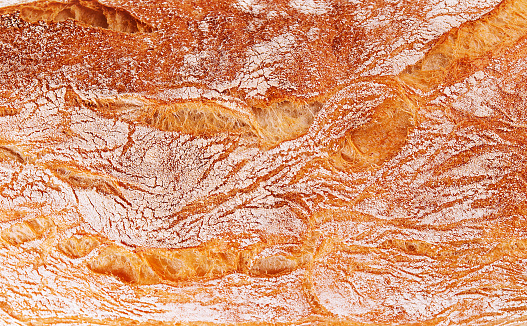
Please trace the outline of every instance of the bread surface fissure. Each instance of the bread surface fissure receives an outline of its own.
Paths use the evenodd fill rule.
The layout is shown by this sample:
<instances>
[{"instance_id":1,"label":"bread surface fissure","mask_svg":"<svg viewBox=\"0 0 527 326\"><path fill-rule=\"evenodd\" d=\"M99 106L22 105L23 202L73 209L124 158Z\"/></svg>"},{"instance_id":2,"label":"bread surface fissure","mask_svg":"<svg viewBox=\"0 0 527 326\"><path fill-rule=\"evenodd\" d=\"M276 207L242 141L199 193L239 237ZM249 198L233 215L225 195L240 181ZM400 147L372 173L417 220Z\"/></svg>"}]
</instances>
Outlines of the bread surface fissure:
<instances>
[{"instance_id":1,"label":"bread surface fissure","mask_svg":"<svg viewBox=\"0 0 527 326\"><path fill-rule=\"evenodd\" d=\"M153 31L153 28L135 18L127 11L106 6L96 1L78 0L80 1L62 2L43 1L31 3L27 5L18 6L12 9L6 8L0 8L0 14L7 14L14 10L19 11L21 18L29 22L45 21L50 22L61 22L67 20L73 20L89 26L112 30L117 32L130 33L144 32L148 33Z\"/></svg>"}]
</instances>

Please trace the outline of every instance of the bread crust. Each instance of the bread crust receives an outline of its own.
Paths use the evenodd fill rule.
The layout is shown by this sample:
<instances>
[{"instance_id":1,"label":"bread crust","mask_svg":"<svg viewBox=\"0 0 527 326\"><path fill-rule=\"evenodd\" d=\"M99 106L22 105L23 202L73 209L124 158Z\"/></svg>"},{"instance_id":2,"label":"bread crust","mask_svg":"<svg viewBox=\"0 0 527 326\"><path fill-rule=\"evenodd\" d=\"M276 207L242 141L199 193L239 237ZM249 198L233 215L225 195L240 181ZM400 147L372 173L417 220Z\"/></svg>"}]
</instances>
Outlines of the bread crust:
<instances>
[{"instance_id":1,"label":"bread crust","mask_svg":"<svg viewBox=\"0 0 527 326\"><path fill-rule=\"evenodd\" d=\"M468 1L449 7L450 1L385 2L297 1L76 1L40 1L0 9L0 318L11 324L197 325L216 324L469 325L520 324L526 318L527 200L525 73L527 6L521 1Z\"/></svg>"}]
</instances>

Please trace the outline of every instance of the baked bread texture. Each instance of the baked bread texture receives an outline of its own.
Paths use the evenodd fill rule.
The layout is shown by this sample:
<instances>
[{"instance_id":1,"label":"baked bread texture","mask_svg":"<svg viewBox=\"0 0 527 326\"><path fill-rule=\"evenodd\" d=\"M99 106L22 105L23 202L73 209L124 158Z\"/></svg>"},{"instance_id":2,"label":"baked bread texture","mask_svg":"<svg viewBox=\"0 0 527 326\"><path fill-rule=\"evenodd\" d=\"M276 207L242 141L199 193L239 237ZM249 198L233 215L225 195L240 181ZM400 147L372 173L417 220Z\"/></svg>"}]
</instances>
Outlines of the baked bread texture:
<instances>
[{"instance_id":1,"label":"baked bread texture","mask_svg":"<svg viewBox=\"0 0 527 326\"><path fill-rule=\"evenodd\" d=\"M122 0L58 0L1 4L0 13L0 324L15 325L460 325L521 325L527 323L527 128L527 1L515 0L397 0L393 1L287 0L128 1Z\"/></svg>"}]
</instances>

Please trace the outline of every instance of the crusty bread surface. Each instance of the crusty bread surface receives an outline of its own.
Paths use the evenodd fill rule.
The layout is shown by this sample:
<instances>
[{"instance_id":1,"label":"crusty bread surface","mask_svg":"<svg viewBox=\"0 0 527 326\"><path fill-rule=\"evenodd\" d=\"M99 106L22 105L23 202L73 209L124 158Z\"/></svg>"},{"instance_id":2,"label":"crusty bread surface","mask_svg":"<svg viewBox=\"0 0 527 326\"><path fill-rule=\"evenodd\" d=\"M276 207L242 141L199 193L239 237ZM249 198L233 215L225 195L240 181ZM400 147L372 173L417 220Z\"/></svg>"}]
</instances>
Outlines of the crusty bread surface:
<instances>
[{"instance_id":1,"label":"crusty bread surface","mask_svg":"<svg viewBox=\"0 0 527 326\"><path fill-rule=\"evenodd\" d=\"M527 325L527 17L526 0L400 0L396 1L278 0L136 1L114 0L61 0L0 4L0 324L21 325Z\"/></svg>"}]
</instances>

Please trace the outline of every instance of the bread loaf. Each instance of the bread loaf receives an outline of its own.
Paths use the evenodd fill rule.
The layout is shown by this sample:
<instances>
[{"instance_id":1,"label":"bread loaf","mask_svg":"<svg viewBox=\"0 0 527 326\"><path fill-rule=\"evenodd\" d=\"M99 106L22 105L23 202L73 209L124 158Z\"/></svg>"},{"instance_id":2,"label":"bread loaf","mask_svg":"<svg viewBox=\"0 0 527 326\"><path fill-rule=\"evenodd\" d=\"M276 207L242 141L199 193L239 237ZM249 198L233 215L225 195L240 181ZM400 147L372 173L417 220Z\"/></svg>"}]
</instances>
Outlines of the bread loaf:
<instances>
[{"instance_id":1,"label":"bread loaf","mask_svg":"<svg viewBox=\"0 0 527 326\"><path fill-rule=\"evenodd\" d=\"M526 106L527 2L519 0L399 0L395 1L281 0L135 1L113 0L59 0L30 2L0 2L0 244L0 324L13 325L267 325L520 325L527 322L527 111Z\"/></svg>"}]
</instances>

